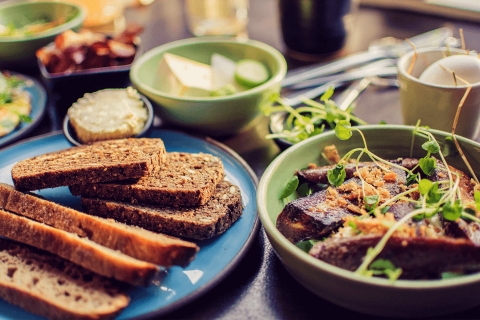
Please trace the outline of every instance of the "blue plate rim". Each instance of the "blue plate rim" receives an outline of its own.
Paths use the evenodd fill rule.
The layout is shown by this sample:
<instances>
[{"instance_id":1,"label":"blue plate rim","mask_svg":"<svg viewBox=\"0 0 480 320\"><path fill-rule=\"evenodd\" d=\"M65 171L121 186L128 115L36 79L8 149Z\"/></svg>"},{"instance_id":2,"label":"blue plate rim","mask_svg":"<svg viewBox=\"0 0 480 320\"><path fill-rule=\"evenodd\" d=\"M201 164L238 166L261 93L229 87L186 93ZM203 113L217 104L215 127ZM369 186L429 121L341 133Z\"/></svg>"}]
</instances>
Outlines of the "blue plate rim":
<instances>
[{"instance_id":1,"label":"blue plate rim","mask_svg":"<svg viewBox=\"0 0 480 320\"><path fill-rule=\"evenodd\" d=\"M25 80L33 82L33 86L25 86L24 90L28 91L32 99L31 90L35 90L36 94L39 96L38 101L31 101L32 106L31 115L36 111L36 115L30 123L21 123L15 130L8 134L0 138L0 150L4 150L1 148L22 138L28 134L36 128L40 123L42 121L47 109L46 110L47 102L47 94L45 89L40 81L30 76L24 75L24 74L12 71L3 70L3 72L7 72L12 75L20 77Z\"/></svg>"},{"instance_id":2,"label":"blue plate rim","mask_svg":"<svg viewBox=\"0 0 480 320\"><path fill-rule=\"evenodd\" d=\"M255 215L252 228L241 248L229 262L225 266L222 271L213 276L207 283L186 295L177 301L168 304L156 310L140 315L133 317L136 319L151 319L159 316L163 316L176 310L183 306L187 305L205 294L216 286L235 269L242 260L254 242L258 234L261 225L255 199L252 200L255 202ZM224 144L212 138L203 135L186 133L178 130L170 129L160 129L156 128L151 130L147 136L151 136L159 132L169 133L182 135L194 139L200 139L209 144L215 147L236 161L239 166L243 169L253 185L255 193L259 182L258 178L252 169L242 157L232 149ZM23 144L30 142L39 141L57 136L62 136L69 145L70 143L61 130L57 130L52 132L47 133L19 141L5 148L0 149L0 153L7 153Z\"/></svg>"}]
</instances>

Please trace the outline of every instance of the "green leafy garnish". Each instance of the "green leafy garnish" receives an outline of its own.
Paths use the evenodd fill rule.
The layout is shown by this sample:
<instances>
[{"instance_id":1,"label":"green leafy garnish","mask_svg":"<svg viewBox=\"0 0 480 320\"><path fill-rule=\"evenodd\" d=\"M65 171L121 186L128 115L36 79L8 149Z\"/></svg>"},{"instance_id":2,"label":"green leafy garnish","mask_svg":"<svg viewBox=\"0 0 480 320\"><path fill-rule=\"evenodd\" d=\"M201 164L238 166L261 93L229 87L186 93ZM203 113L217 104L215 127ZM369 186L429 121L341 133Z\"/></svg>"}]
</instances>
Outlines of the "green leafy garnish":
<instances>
[{"instance_id":1,"label":"green leafy garnish","mask_svg":"<svg viewBox=\"0 0 480 320\"><path fill-rule=\"evenodd\" d=\"M422 148L428 152L429 154L434 153L438 153L440 150L440 148L438 144L435 140L430 140L422 144Z\"/></svg>"},{"instance_id":2,"label":"green leafy garnish","mask_svg":"<svg viewBox=\"0 0 480 320\"><path fill-rule=\"evenodd\" d=\"M352 136L352 132L350 122L349 122L345 120L340 120L337 124L335 128L335 132L337 137L342 140L347 140Z\"/></svg>"},{"instance_id":3,"label":"green leafy garnish","mask_svg":"<svg viewBox=\"0 0 480 320\"><path fill-rule=\"evenodd\" d=\"M447 136L444 140L444 144L442 148L442 152L445 157L452 156L459 154L452 137L451 136Z\"/></svg>"},{"instance_id":4,"label":"green leafy garnish","mask_svg":"<svg viewBox=\"0 0 480 320\"><path fill-rule=\"evenodd\" d=\"M363 120L355 116L350 112L354 111L350 108L346 110L340 110L331 98L334 92L334 88L330 87L320 98L320 102L309 99L304 99L303 104L296 108L289 105L282 99L278 96L272 97L272 101L262 106L263 111L266 116L279 112L287 112L282 132L270 134L266 136L267 139L282 138L294 144L321 133L328 129L335 129L341 121L344 128L347 128L347 122L349 127L351 123L362 125L367 123Z\"/></svg>"},{"instance_id":5,"label":"green leafy garnish","mask_svg":"<svg viewBox=\"0 0 480 320\"><path fill-rule=\"evenodd\" d=\"M393 263L389 260L383 259L377 259L371 263L369 267L369 269L372 273L374 275L384 275L390 279L388 280L394 281L398 279L402 272L402 268L396 268Z\"/></svg>"},{"instance_id":6,"label":"green leafy garnish","mask_svg":"<svg viewBox=\"0 0 480 320\"><path fill-rule=\"evenodd\" d=\"M350 220L349 222L348 220L348 224L347 222L348 226L349 226L353 229L356 229L357 227L357 225L355 224L356 223Z\"/></svg>"},{"instance_id":7,"label":"green leafy garnish","mask_svg":"<svg viewBox=\"0 0 480 320\"><path fill-rule=\"evenodd\" d=\"M308 183L304 183L300 185L299 185L296 191L300 197L304 197L310 195L313 191L309 184Z\"/></svg>"},{"instance_id":8,"label":"green leafy garnish","mask_svg":"<svg viewBox=\"0 0 480 320\"><path fill-rule=\"evenodd\" d=\"M30 123L32 120L32 118L28 116L24 115L19 115L20 120L21 122Z\"/></svg>"},{"instance_id":9,"label":"green leafy garnish","mask_svg":"<svg viewBox=\"0 0 480 320\"><path fill-rule=\"evenodd\" d=\"M443 206L441 210L442 215L446 220L450 221L454 221L461 217L463 209L463 208L462 204L460 200L457 200L452 203L450 202L446 202Z\"/></svg>"},{"instance_id":10,"label":"green leafy garnish","mask_svg":"<svg viewBox=\"0 0 480 320\"><path fill-rule=\"evenodd\" d=\"M430 158L423 158L419 159L419 166L424 174L428 175L429 176L433 173L436 167L436 162L435 158L434 158L428 157Z\"/></svg>"},{"instance_id":11,"label":"green leafy garnish","mask_svg":"<svg viewBox=\"0 0 480 320\"><path fill-rule=\"evenodd\" d=\"M474 193L474 197L476 209L480 211L480 191L475 191Z\"/></svg>"},{"instance_id":12,"label":"green leafy garnish","mask_svg":"<svg viewBox=\"0 0 480 320\"><path fill-rule=\"evenodd\" d=\"M282 200L288 197L295 192L299 184L299 180L297 176L293 176L288 182L286 186L282 192L280 196L281 201Z\"/></svg>"},{"instance_id":13,"label":"green leafy garnish","mask_svg":"<svg viewBox=\"0 0 480 320\"><path fill-rule=\"evenodd\" d=\"M318 240L304 240L306 241L301 241L297 243L296 242L296 246L305 252L308 253L315 244L316 243L320 241Z\"/></svg>"},{"instance_id":14,"label":"green leafy garnish","mask_svg":"<svg viewBox=\"0 0 480 320\"><path fill-rule=\"evenodd\" d=\"M444 272L441 274L441 278L444 279L451 279L460 277L465 275L463 273L455 272Z\"/></svg>"},{"instance_id":15,"label":"green leafy garnish","mask_svg":"<svg viewBox=\"0 0 480 320\"><path fill-rule=\"evenodd\" d=\"M336 186L340 186L344 181L346 177L346 172L343 165L339 164L332 169L328 170L327 175L328 180L331 185Z\"/></svg>"},{"instance_id":16,"label":"green leafy garnish","mask_svg":"<svg viewBox=\"0 0 480 320\"><path fill-rule=\"evenodd\" d=\"M380 199L379 195L372 195L368 196L365 196L364 199L366 208L368 211L372 211L376 209L377 206Z\"/></svg>"}]
</instances>

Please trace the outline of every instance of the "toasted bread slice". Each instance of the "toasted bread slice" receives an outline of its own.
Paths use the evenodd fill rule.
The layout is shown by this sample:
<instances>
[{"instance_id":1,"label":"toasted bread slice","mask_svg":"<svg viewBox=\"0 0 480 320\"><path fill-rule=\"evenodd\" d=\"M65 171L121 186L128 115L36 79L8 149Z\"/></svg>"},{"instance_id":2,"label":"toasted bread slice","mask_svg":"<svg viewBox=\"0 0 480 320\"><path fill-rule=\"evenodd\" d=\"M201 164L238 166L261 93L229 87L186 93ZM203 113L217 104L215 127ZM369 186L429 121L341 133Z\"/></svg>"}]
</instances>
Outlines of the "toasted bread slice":
<instances>
[{"instance_id":1,"label":"toasted bread slice","mask_svg":"<svg viewBox=\"0 0 480 320\"><path fill-rule=\"evenodd\" d=\"M123 291L123 285L111 279L107 279L59 257L44 251L6 239L0 238L0 294L0 298L31 312L52 319L111 319L123 310L129 303L129 298Z\"/></svg>"},{"instance_id":2,"label":"toasted bread slice","mask_svg":"<svg viewBox=\"0 0 480 320\"><path fill-rule=\"evenodd\" d=\"M113 218L128 224L142 227L156 232L160 232L179 237L201 240L213 237L224 232L241 216L243 208L241 194L239 188L227 181L223 181L217 185L215 194L205 205L196 207L186 207L142 205L91 198L82 198L82 204L87 212L96 215Z\"/></svg>"},{"instance_id":3,"label":"toasted bread slice","mask_svg":"<svg viewBox=\"0 0 480 320\"><path fill-rule=\"evenodd\" d=\"M137 227L127 225L110 219L106 219L86 214L76 210L62 206L32 194L27 194L16 190L9 185L0 182L0 208L19 214L62 230L76 234L81 237L86 237L99 244L121 252L134 258L166 267L177 265L185 267L192 261L198 251L198 246L194 243L156 233Z\"/></svg>"},{"instance_id":4,"label":"toasted bread slice","mask_svg":"<svg viewBox=\"0 0 480 320\"><path fill-rule=\"evenodd\" d=\"M146 175L165 160L166 151L162 140L157 138L128 138L98 142L88 145L78 146L38 156L20 161L13 166L11 173L15 188L19 190L35 190L77 184L93 183L104 181L120 180L140 177Z\"/></svg>"},{"instance_id":5,"label":"toasted bread slice","mask_svg":"<svg viewBox=\"0 0 480 320\"><path fill-rule=\"evenodd\" d=\"M75 185L69 187L72 194L92 198L98 198L122 201L133 203L158 204L185 206L194 206L203 205L208 202L216 190L216 186L224 177L224 169L220 158L209 154L200 153L196 154L188 153L173 152L167 153L166 160L160 168L134 182L115 182Z\"/></svg>"},{"instance_id":6,"label":"toasted bread slice","mask_svg":"<svg viewBox=\"0 0 480 320\"><path fill-rule=\"evenodd\" d=\"M54 228L38 222L11 213L4 210L0 210L0 235L13 240L21 242L52 253L99 274L104 276L135 285L141 285L146 286L157 274L159 270L157 266L153 264L135 259L120 252L102 246L88 239L78 237L78 235Z\"/></svg>"}]
</instances>

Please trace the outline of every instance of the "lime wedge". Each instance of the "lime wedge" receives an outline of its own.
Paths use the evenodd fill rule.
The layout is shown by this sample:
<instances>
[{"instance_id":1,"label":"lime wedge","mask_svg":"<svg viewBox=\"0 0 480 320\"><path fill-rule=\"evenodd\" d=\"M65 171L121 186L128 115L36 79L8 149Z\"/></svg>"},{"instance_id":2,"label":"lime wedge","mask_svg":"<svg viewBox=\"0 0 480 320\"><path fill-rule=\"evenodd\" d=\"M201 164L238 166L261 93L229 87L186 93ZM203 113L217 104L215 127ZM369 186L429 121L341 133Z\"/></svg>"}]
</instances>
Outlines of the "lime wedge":
<instances>
[{"instance_id":1,"label":"lime wedge","mask_svg":"<svg viewBox=\"0 0 480 320\"><path fill-rule=\"evenodd\" d=\"M240 85L249 89L259 85L265 82L269 79L269 73L265 65L257 61L249 59L244 59L237 62L234 75L236 82Z\"/></svg>"}]
</instances>

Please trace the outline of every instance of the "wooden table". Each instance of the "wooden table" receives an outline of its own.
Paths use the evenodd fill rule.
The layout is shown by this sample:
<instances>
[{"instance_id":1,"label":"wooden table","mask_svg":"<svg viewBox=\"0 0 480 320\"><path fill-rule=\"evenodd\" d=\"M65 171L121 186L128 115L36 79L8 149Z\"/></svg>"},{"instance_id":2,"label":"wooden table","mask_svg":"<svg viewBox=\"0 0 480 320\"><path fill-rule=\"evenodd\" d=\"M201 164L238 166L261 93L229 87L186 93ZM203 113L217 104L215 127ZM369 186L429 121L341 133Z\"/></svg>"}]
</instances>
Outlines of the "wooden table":
<instances>
[{"instance_id":1,"label":"wooden table","mask_svg":"<svg viewBox=\"0 0 480 320\"><path fill-rule=\"evenodd\" d=\"M340 318L373 319L373 317L362 315L334 305L312 294L295 281L284 268L261 229L253 244L237 267L220 283L204 295L163 317L170 319L305 319L331 317ZM391 36L402 39L437 28L446 26L451 28L457 38L462 27L468 49L480 51L480 24L451 20L445 18L398 11L388 11L365 7L360 7L353 12L354 27L349 29L348 39L344 49L335 56L340 56L368 49L369 42L384 37ZM142 50L146 51L159 45L191 36L186 27L182 0L157 0L149 6L127 8L125 12L126 21L140 24L146 27L142 35ZM268 119L264 118L256 127L247 132L219 140L240 154L252 168L259 178L272 160L279 154L280 150L274 142L263 138L268 132ZM386 89L369 87L358 99L356 113L368 122L375 123L382 121L393 124L402 124L398 92L395 88ZM287 54L280 32L276 0L251 0L250 4L248 30L248 37L268 44ZM61 129L61 122L68 106L68 99L58 98L66 93L52 90L50 94L48 114L32 136ZM478 318L480 307L443 318ZM290 69L308 64L307 62L297 61L287 56L287 61ZM128 86L128 76L121 80ZM325 57L325 62L334 57ZM31 72L38 77L36 71Z\"/></svg>"}]
</instances>

